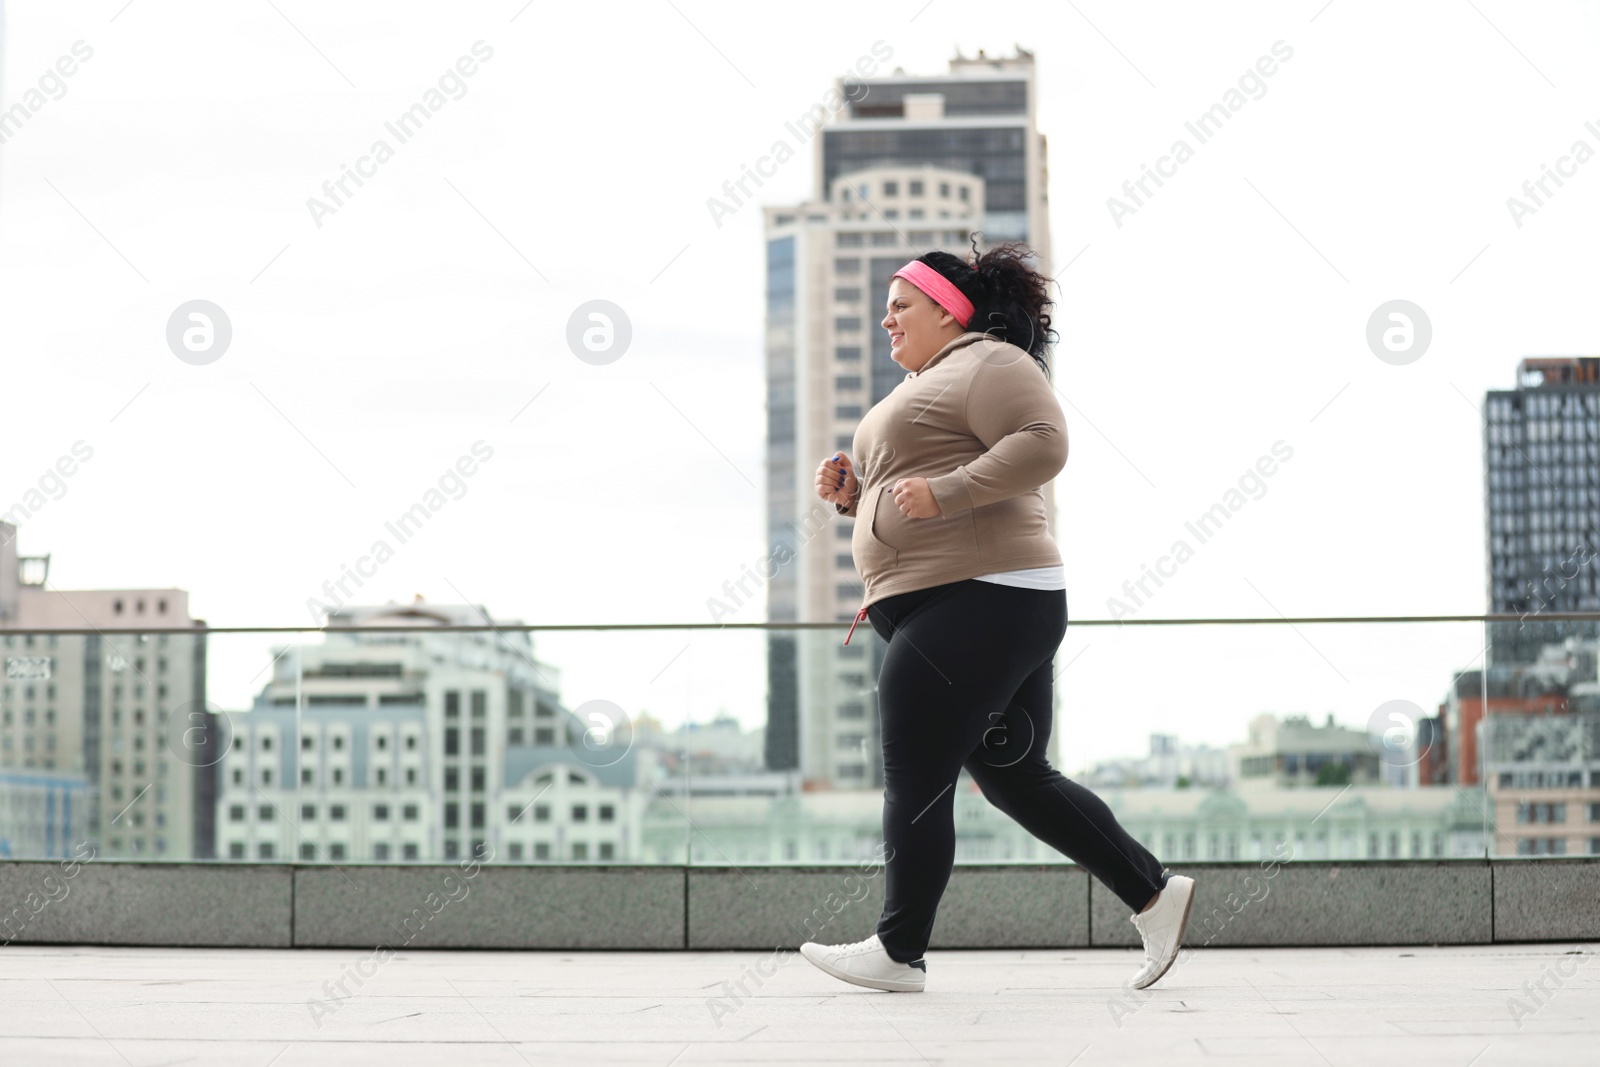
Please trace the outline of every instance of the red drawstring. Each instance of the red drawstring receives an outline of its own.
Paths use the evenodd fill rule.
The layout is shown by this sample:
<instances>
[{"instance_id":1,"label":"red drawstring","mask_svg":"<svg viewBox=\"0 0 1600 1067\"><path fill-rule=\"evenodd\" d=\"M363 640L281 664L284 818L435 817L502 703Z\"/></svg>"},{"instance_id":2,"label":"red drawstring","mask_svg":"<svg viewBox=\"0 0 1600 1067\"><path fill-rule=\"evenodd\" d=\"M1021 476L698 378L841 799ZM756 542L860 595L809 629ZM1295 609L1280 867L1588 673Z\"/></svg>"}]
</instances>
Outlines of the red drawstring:
<instances>
[{"instance_id":1,"label":"red drawstring","mask_svg":"<svg viewBox=\"0 0 1600 1067\"><path fill-rule=\"evenodd\" d=\"M856 632L856 623L861 621L867 617L867 608L862 608L856 615L856 622L850 623L850 633L845 634L845 641L846 645L850 645L850 634Z\"/></svg>"}]
</instances>

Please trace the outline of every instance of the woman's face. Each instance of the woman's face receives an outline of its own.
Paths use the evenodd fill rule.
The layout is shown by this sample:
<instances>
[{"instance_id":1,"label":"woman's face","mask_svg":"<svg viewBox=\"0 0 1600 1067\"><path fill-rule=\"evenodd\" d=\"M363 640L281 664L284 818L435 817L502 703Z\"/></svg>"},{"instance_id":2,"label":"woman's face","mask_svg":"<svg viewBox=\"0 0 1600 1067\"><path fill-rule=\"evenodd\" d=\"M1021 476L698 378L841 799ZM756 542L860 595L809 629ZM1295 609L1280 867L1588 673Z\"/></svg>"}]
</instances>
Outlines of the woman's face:
<instances>
[{"instance_id":1,"label":"woman's face","mask_svg":"<svg viewBox=\"0 0 1600 1067\"><path fill-rule=\"evenodd\" d=\"M954 316L903 277L894 277L890 283L885 316L880 324L889 332L891 344L890 357L909 371L917 371L948 342L964 332Z\"/></svg>"}]
</instances>

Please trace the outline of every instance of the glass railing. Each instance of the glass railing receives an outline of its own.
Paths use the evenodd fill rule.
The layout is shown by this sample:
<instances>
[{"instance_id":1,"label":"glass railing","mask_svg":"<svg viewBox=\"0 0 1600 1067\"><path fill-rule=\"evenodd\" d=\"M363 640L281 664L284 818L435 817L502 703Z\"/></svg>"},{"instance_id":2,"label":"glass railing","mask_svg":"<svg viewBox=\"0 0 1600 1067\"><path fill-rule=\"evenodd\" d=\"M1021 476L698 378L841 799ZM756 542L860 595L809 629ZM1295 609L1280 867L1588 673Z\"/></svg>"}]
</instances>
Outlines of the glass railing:
<instances>
[{"instance_id":1,"label":"glass railing","mask_svg":"<svg viewBox=\"0 0 1600 1067\"><path fill-rule=\"evenodd\" d=\"M0 859L95 858L285 863L436 863L476 857L494 863L763 865L848 863L882 855L884 795L876 681L885 645L866 623L843 645L847 623L572 626L433 625L421 614L394 624L346 627L0 631ZM1071 621L1054 661L1054 707L1007 707L951 786L925 810L955 823L957 863L1067 863L1067 858L989 802L979 782L1007 783L1037 756L1102 799L1129 833L1168 866L1211 861L1401 860L1600 853L1600 687L1593 638L1569 636L1600 616L1545 616L1541 633L1514 617Z\"/></svg>"}]
</instances>

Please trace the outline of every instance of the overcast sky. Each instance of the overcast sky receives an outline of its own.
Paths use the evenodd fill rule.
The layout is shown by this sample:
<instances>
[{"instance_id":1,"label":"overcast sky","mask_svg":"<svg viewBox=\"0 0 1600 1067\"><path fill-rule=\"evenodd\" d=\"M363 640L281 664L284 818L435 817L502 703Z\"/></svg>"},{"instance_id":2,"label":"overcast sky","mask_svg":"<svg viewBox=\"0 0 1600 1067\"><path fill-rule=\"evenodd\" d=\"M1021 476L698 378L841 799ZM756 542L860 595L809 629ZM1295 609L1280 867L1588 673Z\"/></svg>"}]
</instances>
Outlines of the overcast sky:
<instances>
[{"instance_id":1,"label":"overcast sky","mask_svg":"<svg viewBox=\"0 0 1600 1067\"><path fill-rule=\"evenodd\" d=\"M1480 405L1486 389L1511 387L1520 357L1597 353L1600 109L1594 61L1600 4L1585 2L1110 4L817 3L763 8L698 0L605 4L108 1L8 3L3 4L3 104L30 110L0 150L0 510L20 500L81 439L93 453L23 528L21 551L51 555L54 588L180 586L211 625L305 625L309 601L384 538L393 549L353 599L482 603L497 617L545 623L710 622L706 601L765 553L761 216L753 204L716 224L705 204L881 40L908 73L942 73L954 50L1035 50L1060 296L1056 384L1069 425L1070 459L1056 486L1071 620L1062 653L1067 764L1142 751L1152 729L1223 745L1257 712L1332 714L1355 727L1391 698L1434 708L1455 670L1481 661L1477 625L1087 628L1181 537L1194 550L1132 618L1448 614L1486 610ZM764 664L754 632L536 637L572 704L600 697L665 718L763 717ZM591 299L614 302L632 323L628 350L606 364L579 360L566 340L573 311ZM169 319L196 299L223 310L232 340L211 363L181 360L168 343ZM1373 312L1395 299L1419 306L1432 328L1427 350L1381 360L1367 341ZM248 702L267 641L215 638L212 699L230 709ZM1204 545L1185 529L1280 443L1292 452ZM1135 212L1116 219L1107 204L1183 139L1192 149ZM810 145L760 189L760 203L791 203L810 195ZM1570 174L1519 221L1506 203L1550 167ZM403 544L384 526L440 486L428 525ZM1202 144L1184 125L1243 87L1227 126ZM433 90L438 110L403 142L386 128ZM761 620L759 601L732 621Z\"/></svg>"}]
</instances>

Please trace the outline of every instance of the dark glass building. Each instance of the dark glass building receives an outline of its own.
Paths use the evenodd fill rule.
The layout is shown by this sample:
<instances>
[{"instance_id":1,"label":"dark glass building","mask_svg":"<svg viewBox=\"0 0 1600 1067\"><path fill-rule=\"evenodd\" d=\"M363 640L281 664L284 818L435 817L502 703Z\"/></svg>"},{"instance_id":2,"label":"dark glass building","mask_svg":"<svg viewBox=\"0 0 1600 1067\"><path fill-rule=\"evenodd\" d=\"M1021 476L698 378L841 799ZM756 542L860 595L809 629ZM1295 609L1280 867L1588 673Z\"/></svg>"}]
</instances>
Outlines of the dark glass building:
<instances>
[{"instance_id":1,"label":"dark glass building","mask_svg":"<svg viewBox=\"0 0 1600 1067\"><path fill-rule=\"evenodd\" d=\"M1485 404L1484 442L1489 612L1519 615L1517 620L1490 624L1489 664L1533 663L1542 645L1574 636L1595 638L1600 621L1541 619L1550 612L1600 611L1600 560L1600 433L1600 357L1526 358L1519 364L1516 390L1488 391Z\"/></svg>"}]
</instances>

